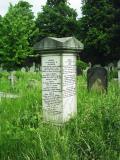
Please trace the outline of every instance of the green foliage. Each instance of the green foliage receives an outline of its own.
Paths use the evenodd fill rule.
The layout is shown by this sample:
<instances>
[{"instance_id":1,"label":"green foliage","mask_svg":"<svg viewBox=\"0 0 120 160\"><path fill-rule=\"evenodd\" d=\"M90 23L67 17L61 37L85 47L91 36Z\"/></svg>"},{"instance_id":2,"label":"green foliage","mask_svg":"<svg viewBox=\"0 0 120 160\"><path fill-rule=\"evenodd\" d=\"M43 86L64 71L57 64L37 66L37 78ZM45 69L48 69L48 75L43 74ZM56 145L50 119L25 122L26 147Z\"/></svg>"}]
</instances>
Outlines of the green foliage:
<instances>
[{"instance_id":1,"label":"green foliage","mask_svg":"<svg viewBox=\"0 0 120 160\"><path fill-rule=\"evenodd\" d=\"M116 14L120 15L119 13L119 9L116 11L112 1L105 0L101 0L97 1L94 0L90 1L84 1L82 10L83 16L79 21L79 38L81 38L85 46L85 52L89 58L89 60L93 63L99 63L103 64L110 61L115 60L117 59L119 54L120 56L120 51L119 46L116 42L116 40L120 39L119 37L118 39L119 31L119 19L118 19ZM117 19L116 21L115 23L115 19ZM116 4L115 0L114 3Z\"/></svg>"},{"instance_id":2,"label":"green foliage","mask_svg":"<svg viewBox=\"0 0 120 160\"><path fill-rule=\"evenodd\" d=\"M111 35L112 33L111 40L111 44L110 42L112 53L112 57L115 58L119 59L120 57L120 44L119 46L120 42L120 36L119 38L120 30L120 1L118 0L112 0L113 7L114 9L114 14L113 12L114 17L114 21L112 26Z\"/></svg>"},{"instance_id":3,"label":"green foliage","mask_svg":"<svg viewBox=\"0 0 120 160\"><path fill-rule=\"evenodd\" d=\"M38 14L38 16L36 20L36 24L39 29L39 38L45 37L48 36L61 37L74 36L76 34L77 30L77 19L76 21L77 14L75 10L69 7L65 0L61 1L53 1L49 0L51 1L47 1L46 5L44 6L42 12Z\"/></svg>"},{"instance_id":4,"label":"green foliage","mask_svg":"<svg viewBox=\"0 0 120 160\"><path fill-rule=\"evenodd\" d=\"M118 70L117 69L115 70L111 70L109 73L109 80L113 79L114 78L118 78Z\"/></svg>"},{"instance_id":5,"label":"green foliage","mask_svg":"<svg viewBox=\"0 0 120 160\"><path fill-rule=\"evenodd\" d=\"M0 44L0 54L2 57L2 61L7 65L9 64L10 66L14 65L19 64L30 54L33 52L31 44L32 45L31 41L34 36L35 34L36 36L37 31L34 20L34 17L31 8L32 7L28 2L20 1L14 6L10 5L9 9L7 13L2 19L2 26L0 32L1 37Z\"/></svg>"},{"instance_id":6,"label":"green foliage","mask_svg":"<svg viewBox=\"0 0 120 160\"><path fill-rule=\"evenodd\" d=\"M41 75L38 73L25 73L17 72L16 75L18 79L14 89L12 91L9 82L4 75L0 81L0 90L6 92L10 92L15 93L21 97L13 100L7 99L1 99L0 104L0 124L1 128L0 137L0 156L1 160L25 160L29 159L34 160L87 160L118 160L120 147L119 141L120 139L119 135L120 131L120 116L119 118L120 110L119 106L120 102L120 97L119 95L120 89L115 82L110 82L107 94L89 93L87 92L85 79L82 76L78 77L77 84L77 99L78 113L76 117L65 124L61 126L52 125L51 123L47 124L43 122L42 112ZM29 88L28 85L30 79L35 79L40 81L38 87L34 88Z\"/></svg>"},{"instance_id":7,"label":"green foliage","mask_svg":"<svg viewBox=\"0 0 120 160\"><path fill-rule=\"evenodd\" d=\"M57 5L62 2L63 3L67 3L67 0L47 0L47 5L52 6L50 7Z\"/></svg>"},{"instance_id":8,"label":"green foliage","mask_svg":"<svg viewBox=\"0 0 120 160\"><path fill-rule=\"evenodd\" d=\"M80 60L77 60L77 67L81 68L82 70L87 68L85 67L88 67L88 64Z\"/></svg>"}]
</instances>

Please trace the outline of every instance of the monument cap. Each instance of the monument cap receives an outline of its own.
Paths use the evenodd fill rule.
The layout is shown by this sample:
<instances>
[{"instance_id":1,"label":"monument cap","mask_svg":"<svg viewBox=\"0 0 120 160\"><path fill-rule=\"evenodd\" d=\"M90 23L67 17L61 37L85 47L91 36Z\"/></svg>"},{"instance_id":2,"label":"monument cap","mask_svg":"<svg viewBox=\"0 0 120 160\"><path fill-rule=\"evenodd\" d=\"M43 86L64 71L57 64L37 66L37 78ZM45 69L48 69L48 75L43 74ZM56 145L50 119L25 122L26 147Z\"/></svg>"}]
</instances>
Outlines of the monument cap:
<instances>
[{"instance_id":1,"label":"monument cap","mask_svg":"<svg viewBox=\"0 0 120 160\"><path fill-rule=\"evenodd\" d=\"M34 49L38 51L58 50L73 50L78 51L83 50L84 46L79 40L74 37L57 38L54 37L47 37L43 39L39 42L38 42L34 45Z\"/></svg>"}]
</instances>

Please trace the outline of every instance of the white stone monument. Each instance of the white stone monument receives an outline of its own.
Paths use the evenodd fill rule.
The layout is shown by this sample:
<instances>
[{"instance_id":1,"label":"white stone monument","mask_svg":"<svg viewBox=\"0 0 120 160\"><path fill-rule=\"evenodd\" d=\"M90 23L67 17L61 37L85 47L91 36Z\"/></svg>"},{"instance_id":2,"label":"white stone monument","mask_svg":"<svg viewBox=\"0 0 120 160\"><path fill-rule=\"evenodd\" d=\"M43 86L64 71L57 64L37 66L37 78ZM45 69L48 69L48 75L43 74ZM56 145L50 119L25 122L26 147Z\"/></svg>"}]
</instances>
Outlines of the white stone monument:
<instances>
[{"instance_id":1,"label":"white stone monument","mask_svg":"<svg viewBox=\"0 0 120 160\"><path fill-rule=\"evenodd\" d=\"M118 62L118 80L120 84L120 59Z\"/></svg>"},{"instance_id":2,"label":"white stone monument","mask_svg":"<svg viewBox=\"0 0 120 160\"><path fill-rule=\"evenodd\" d=\"M43 114L44 120L47 121L58 123L62 123L69 120L71 118L77 113L77 103L76 82L76 58L77 52L80 52L83 48L83 44L75 38L74 37L58 38L51 37L47 37L42 40L35 45L34 48L36 50L41 54L42 68L42 96Z\"/></svg>"}]
</instances>

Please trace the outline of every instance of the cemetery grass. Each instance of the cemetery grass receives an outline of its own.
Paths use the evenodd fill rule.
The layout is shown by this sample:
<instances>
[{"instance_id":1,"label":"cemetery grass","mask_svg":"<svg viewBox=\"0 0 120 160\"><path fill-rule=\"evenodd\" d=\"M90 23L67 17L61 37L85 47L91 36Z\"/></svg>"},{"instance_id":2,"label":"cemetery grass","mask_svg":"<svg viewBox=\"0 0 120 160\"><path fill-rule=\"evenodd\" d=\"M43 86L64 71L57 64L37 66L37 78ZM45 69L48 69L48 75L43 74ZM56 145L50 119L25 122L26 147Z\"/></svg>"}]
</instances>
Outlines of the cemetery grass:
<instances>
[{"instance_id":1,"label":"cemetery grass","mask_svg":"<svg viewBox=\"0 0 120 160\"><path fill-rule=\"evenodd\" d=\"M6 72L1 76L0 81L0 92L4 92L11 93L19 95L19 98L15 99L8 99L2 98L0 102L0 159L3 160L119 160L120 142L120 89L115 81L110 81L107 95L95 92L88 93L86 87L86 77L78 77L77 82L78 112L76 117L65 124L61 126L56 126L52 124L47 124L43 122L42 112L41 81L41 75L38 73L27 73L17 72L16 75L17 79L16 83L14 87L11 86L7 78L9 74Z\"/></svg>"}]
</instances>

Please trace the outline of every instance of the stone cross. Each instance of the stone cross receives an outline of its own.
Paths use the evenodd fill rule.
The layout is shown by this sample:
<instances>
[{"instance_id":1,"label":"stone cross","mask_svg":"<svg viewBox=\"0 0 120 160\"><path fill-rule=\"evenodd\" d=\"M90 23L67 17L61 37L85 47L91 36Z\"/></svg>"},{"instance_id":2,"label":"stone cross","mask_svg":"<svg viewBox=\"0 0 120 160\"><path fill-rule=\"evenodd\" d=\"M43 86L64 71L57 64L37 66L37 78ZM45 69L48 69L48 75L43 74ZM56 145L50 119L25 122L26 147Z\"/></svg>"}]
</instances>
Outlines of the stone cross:
<instances>
[{"instance_id":1,"label":"stone cross","mask_svg":"<svg viewBox=\"0 0 120 160\"><path fill-rule=\"evenodd\" d=\"M67 121L74 116L77 112L77 103L76 82L76 58L77 52L80 52L83 48L83 44L75 38L74 37L58 38L51 37L47 37L42 40L35 45L34 48L36 50L40 53L41 53L42 59L42 97L43 113L43 117L45 121L47 121L57 123L63 123Z\"/></svg>"}]
</instances>

